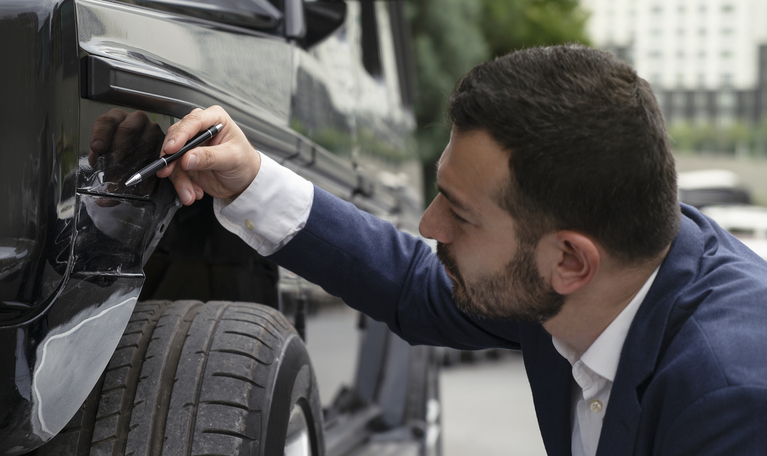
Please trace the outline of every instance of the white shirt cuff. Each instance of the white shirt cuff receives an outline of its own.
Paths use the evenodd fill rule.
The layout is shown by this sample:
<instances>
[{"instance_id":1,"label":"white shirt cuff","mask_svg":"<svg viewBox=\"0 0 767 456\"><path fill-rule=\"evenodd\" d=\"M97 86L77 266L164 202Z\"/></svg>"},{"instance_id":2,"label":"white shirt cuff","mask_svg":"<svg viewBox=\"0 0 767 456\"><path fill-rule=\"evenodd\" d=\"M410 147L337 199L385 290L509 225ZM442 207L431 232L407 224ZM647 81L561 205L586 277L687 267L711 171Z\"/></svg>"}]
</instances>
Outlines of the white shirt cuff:
<instances>
[{"instance_id":1,"label":"white shirt cuff","mask_svg":"<svg viewBox=\"0 0 767 456\"><path fill-rule=\"evenodd\" d=\"M222 226L242 239L260 254L266 256L273 254L291 240L305 225L312 207L314 188L312 183L277 163L261 152L261 167L256 177L249 187L233 201L214 199L214 213Z\"/></svg>"}]
</instances>

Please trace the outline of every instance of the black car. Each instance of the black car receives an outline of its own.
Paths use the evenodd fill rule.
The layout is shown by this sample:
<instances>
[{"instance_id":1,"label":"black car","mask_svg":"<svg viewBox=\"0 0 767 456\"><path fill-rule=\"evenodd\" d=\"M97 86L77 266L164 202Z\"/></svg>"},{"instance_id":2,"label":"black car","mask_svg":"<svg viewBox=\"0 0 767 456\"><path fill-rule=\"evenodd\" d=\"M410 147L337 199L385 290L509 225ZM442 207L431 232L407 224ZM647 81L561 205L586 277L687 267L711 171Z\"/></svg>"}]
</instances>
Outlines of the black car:
<instances>
[{"instance_id":1,"label":"black car","mask_svg":"<svg viewBox=\"0 0 767 456\"><path fill-rule=\"evenodd\" d=\"M285 455L439 454L439 405L434 357L429 348L408 346L379 323L360 318L361 333L354 380L322 408L315 374L302 338L306 309L327 298L296 278L286 287L285 274L215 222L210 198L182 208L169 181L152 177L128 188L124 181L157 156L167 128L194 108L220 104L230 113L255 147L325 189L414 233L421 210L418 166L413 145L412 83L408 33L402 2L279 0L6 0L0 3L0 42L4 43L0 164L0 454L81 455Z\"/></svg>"}]
</instances>

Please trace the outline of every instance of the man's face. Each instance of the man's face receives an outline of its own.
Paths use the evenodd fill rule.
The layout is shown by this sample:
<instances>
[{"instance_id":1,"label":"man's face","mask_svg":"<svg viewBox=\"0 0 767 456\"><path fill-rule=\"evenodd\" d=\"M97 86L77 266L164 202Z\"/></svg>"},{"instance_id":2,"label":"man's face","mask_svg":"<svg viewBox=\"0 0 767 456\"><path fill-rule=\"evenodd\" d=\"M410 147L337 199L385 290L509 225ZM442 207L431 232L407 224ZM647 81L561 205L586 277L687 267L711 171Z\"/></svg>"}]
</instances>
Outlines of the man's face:
<instances>
[{"instance_id":1,"label":"man's face","mask_svg":"<svg viewBox=\"0 0 767 456\"><path fill-rule=\"evenodd\" d=\"M516 223L509 213L498 204L500 192L509 182L508 154L483 130L461 132L453 128L451 139L440 160L437 176L439 193L423 215L420 226L421 235L438 241L438 256L453 284L453 298L461 310L472 316L506 320L545 321L558 313L565 300L540 276L535 245L518 241Z\"/></svg>"}]
</instances>

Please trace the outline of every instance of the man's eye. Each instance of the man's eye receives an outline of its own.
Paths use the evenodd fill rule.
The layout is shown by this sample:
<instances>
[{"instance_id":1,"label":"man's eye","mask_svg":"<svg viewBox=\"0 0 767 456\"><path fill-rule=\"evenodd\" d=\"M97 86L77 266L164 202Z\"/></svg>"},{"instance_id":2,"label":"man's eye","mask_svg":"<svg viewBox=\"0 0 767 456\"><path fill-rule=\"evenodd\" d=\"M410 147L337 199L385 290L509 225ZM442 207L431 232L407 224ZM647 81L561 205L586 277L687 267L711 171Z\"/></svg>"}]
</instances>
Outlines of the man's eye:
<instances>
[{"instance_id":1,"label":"man's eye","mask_svg":"<svg viewBox=\"0 0 767 456\"><path fill-rule=\"evenodd\" d=\"M450 208L449 212L452 218L458 222L464 224L469 222L463 218L459 216L456 212L451 209Z\"/></svg>"}]
</instances>

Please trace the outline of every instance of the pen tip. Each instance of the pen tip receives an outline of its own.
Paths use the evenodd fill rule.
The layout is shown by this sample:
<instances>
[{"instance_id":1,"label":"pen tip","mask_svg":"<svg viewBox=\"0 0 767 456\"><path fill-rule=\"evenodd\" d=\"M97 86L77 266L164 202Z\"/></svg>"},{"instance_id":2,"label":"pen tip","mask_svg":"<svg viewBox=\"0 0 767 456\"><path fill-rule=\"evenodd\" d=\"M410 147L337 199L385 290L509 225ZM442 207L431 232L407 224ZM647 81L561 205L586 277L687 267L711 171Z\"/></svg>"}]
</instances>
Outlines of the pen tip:
<instances>
[{"instance_id":1,"label":"pen tip","mask_svg":"<svg viewBox=\"0 0 767 456\"><path fill-rule=\"evenodd\" d=\"M136 174L133 176L127 181L125 185L128 187L132 186L138 183L141 179L141 175L140 174Z\"/></svg>"}]
</instances>

